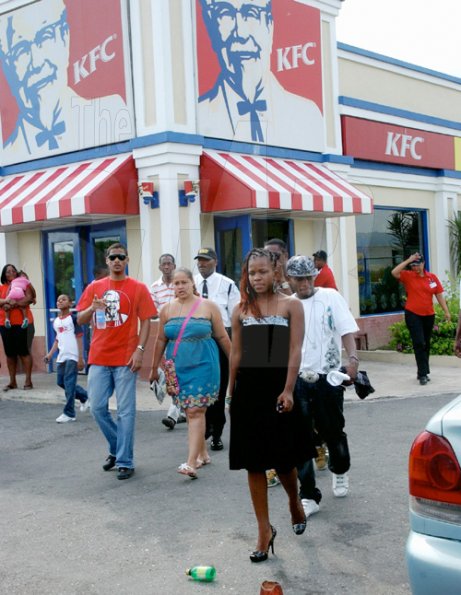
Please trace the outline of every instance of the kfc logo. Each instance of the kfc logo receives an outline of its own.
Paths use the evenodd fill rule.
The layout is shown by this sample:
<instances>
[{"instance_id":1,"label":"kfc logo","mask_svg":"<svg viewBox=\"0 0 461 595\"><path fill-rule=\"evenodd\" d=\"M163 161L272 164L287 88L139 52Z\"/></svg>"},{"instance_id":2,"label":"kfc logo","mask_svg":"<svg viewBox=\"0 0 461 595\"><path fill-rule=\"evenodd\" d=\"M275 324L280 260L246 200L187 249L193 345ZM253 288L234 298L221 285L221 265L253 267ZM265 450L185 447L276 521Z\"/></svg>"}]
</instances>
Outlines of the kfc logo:
<instances>
[{"instance_id":1,"label":"kfc logo","mask_svg":"<svg viewBox=\"0 0 461 595\"><path fill-rule=\"evenodd\" d=\"M422 155L417 152L417 145L424 143L424 139L420 136L412 136L407 134L403 134L391 132L388 132L385 153L387 155L406 158L408 156L415 160L422 160Z\"/></svg>"},{"instance_id":2,"label":"kfc logo","mask_svg":"<svg viewBox=\"0 0 461 595\"><path fill-rule=\"evenodd\" d=\"M199 132L207 136L315 151L322 151L324 147L324 123L322 111L322 82L320 46L320 10L292 1L276 2L269 0L196 0L197 12L197 45L199 84L198 112Z\"/></svg>"},{"instance_id":3,"label":"kfc logo","mask_svg":"<svg viewBox=\"0 0 461 595\"><path fill-rule=\"evenodd\" d=\"M281 48L277 49L277 71L280 72L284 70L291 70L300 66L300 61L307 66L314 65L315 63L315 58L309 58L309 50L316 47L316 43L310 42L302 46L298 45L286 48Z\"/></svg>"},{"instance_id":4,"label":"kfc logo","mask_svg":"<svg viewBox=\"0 0 461 595\"><path fill-rule=\"evenodd\" d=\"M104 63L113 60L116 56L115 51L108 53L108 47L109 43L116 40L117 36L113 34L106 39L102 44L97 46L94 48L80 60L73 63L74 77L74 83L77 84L83 79L87 78L92 73L96 71L98 60Z\"/></svg>"},{"instance_id":5,"label":"kfc logo","mask_svg":"<svg viewBox=\"0 0 461 595\"><path fill-rule=\"evenodd\" d=\"M42 0L0 16L0 82L1 86L0 103L4 163L14 163L34 158L47 157L54 153L68 152L93 146L125 140L134 135L134 123L126 102L126 91L121 8L119 0L99 0L96 4L90 0ZM123 138L118 134L123 120Z\"/></svg>"}]
</instances>

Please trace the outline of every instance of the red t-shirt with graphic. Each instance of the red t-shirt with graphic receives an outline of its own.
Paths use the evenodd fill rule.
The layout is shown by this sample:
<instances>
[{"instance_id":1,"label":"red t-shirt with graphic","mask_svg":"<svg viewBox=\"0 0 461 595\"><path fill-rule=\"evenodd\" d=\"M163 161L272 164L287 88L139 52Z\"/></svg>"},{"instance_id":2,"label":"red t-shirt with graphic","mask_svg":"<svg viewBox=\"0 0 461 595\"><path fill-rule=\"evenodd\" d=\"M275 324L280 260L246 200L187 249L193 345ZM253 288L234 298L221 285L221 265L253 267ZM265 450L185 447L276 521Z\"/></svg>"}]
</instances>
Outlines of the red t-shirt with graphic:
<instances>
[{"instance_id":1,"label":"red t-shirt with graphic","mask_svg":"<svg viewBox=\"0 0 461 595\"><path fill-rule=\"evenodd\" d=\"M437 294L443 293L444 289L436 275L435 275L424 270L424 276L420 276L416 271L403 270L400 274L399 280L404 286L407 296L407 300L404 309L421 316L429 316L434 314L433 297Z\"/></svg>"},{"instance_id":2,"label":"red t-shirt with graphic","mask_svg":"<svg viewBox=\"0 0 461 595\"><path fill-rule=\"evenodd\" d=\"M157 315L157 311L146 285L129 277L119 281L106 277L100 280L92 282L85 290L78 303L77 310L82 311L90 307L95 296L106 301L105 317L106 321L106 329L97 329L93 315L93 334L90 349L88 363L104 366L123 366L127 364L139 342L139 322Z\"/></svg>"}]
</instances>

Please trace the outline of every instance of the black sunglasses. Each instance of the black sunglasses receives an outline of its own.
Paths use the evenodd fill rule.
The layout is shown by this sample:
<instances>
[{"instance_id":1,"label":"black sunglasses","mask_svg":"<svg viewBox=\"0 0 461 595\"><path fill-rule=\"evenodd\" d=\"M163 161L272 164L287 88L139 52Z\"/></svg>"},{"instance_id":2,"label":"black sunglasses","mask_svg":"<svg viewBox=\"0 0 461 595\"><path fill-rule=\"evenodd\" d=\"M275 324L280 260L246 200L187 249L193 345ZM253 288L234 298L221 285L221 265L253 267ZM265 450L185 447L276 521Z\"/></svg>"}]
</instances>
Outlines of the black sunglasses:
<instances>
[{"instance_id":1,"label":"black sunglasses","mask_svg":"<svg viewBox=\"0 0 461 595\"><path fill-rule=\"evenodd\" d=\"M118 260L122 261L126 260L127 256L128 255L122 254L112 254L107 257L110 261L115 261L116 259L120 259Z\"/></svg>"}]
</instances>

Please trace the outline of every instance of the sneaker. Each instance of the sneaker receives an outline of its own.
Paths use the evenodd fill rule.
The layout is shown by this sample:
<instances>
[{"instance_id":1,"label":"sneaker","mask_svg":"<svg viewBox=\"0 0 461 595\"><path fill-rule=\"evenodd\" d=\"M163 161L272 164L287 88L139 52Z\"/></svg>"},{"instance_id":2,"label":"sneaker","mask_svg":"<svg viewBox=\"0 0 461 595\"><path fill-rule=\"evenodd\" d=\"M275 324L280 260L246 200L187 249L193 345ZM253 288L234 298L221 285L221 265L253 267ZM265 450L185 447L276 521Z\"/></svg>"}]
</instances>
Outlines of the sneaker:
<instances>
[{"instance_id":1,"label":"sneaker","mask_svg":"<svg viewBox=\"0 0 461 595\"><path fill-rule=\"evenodd\" d=\"M106 458L106 462L105 462L102 467L104 471L110 471L116 464L116 457L112 455L110 455Z\"/></svg>"},{"instance_id":2,"label":"sneaker","mask_svg":"<svg viewBox=\"0 0 461 595\"><path fill-rule=\"evenodd\" d=\"M168 417L162 419L162 424L166 426L169 430L173 430L176 424L176 421L172 418L168 416Z\"/></svg>"},{"instance_id":3,"label":"sneaker","mask_svg":"<svg viewBox=\"0 0 461 595\"><path fill-rule=\"evenodd\" d=\"M62 413L57 419L56 417L56 422L59 423L75 422L77 418L68 416L66 414Z\"/></svg>"},{"instance_id":4,"label":"sneaker","mask_svg":"<svg viewBox=\"0 0 461 595\"><path fill-rule=\"evenodd\" d=\"M281 483L275 470L271 469L266 471L267 486L268 488L277 486Z\"/></svg>"},{"instance_id":5,"label":"sneaker","mask_svg":"<svg viewBox=\"0 0 461 595\"><path fill-rule=\"evenodd\" d=\"M338 498L347 496L349 487L349 479L347 473L343 474L333 474L332 484L333 492L334 496Z\"/></svg>"},{"instance_id":6,"label":"sneaker","mask_svg":"<svg viewBox=\"0 0 461 595\"><path fill-rule=\"evenodd\" d=\"M120 467L118 470L117 479L122 480L128 479L129 478L133 475L135 471L134 468L132 468Z\"/></svg>"},{"instance_id":7,"label":"sneaker","mask_svg":"<svg viewBox=\"0 0 461 595\"><path fill-rule=\"evenodd\" d=\"M311 499L302 499L301 501L306 517L307 518L312 515L319 512L319 505L315 500Z\"/></svg>"},{"instance_id":8,"label":"sneaker","mask_svg":"<svg viewBox=\"0 0 461 595\"><path fill-rule=\"evenodd\" d=\"M186 423L187 421L187 419L185 415L184 414L180 414L176 423Z\"/></svg>"},{"instance_id":9,"label":"sneaker","mask_svg":"<svg viewBox=\"0 0 461 595\"><path fill-rule=\"evenodd\" d=\"M80 406L80 412L85 412L90 409L90 402L88 398L86 401L81 403Z\"/></svg>"},{"instance_id":10,"label":"sneaker","mask_svg":"<svg viewBox=\"0 0 461 595\"><path fill-rule=\"evenodd\" d=\"M324 445L316 447L317 453L317 457L315 458L315 462L317 470L319 471L327 469L328 463L328 455L327 446Z\"/></svg>"},{"instance_id":11,"label":"sneaker","mask_svg":"<svg viewBox=\"0 0 461 595\"><path fill-rule=\"evenodd\" d=\"M214 451L218 451L223 450L224 446L222 440L219 438L217 438L213 437L211 441L210 448Z\"/></svg>"}]
</instances>

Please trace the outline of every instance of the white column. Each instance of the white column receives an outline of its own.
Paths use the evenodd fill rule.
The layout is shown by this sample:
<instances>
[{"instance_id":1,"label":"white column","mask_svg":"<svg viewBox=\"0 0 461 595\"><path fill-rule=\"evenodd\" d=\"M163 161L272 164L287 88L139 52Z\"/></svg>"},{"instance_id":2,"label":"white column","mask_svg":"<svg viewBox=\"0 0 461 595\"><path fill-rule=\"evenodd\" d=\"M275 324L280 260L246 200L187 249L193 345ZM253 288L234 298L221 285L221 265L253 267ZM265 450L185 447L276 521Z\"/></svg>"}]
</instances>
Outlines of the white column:
<instances>
[{"instance_id":1,"label":"white column","mask_svg":"<svg viewBox=\"0 0 461 595\"><path fill-rule=\"evenodd\" d=\"M435 197L436 208L434 210L434 217L436 244L437 247L435 251L431 251L430 258L430 265L431 271L437 274L443 284L447 279L447 273L452 271L450 251L450 237L448 220L452 219L457 209L457 192L447 187L449 186L443 183L443 188L436 192Z\"/></svg>"},{"instance_id":2,"label":"white column","mask_svg":"<svg viewBox=\"0 0 461 595\"><path fill-rule=\"evenodd\" d=\"M0 270L1 270L5 264L10 263L14 264L19 269L23 265L19 261L18 241L16 232L11 232L7 233L0 233L0 262L1 263Z\"/></svg>"},{"instance_id":3,"label":"white column","mask_svg":"<svg viewBox=\"0 0 461 595\"><path fill-rule=\"evenodd\" d=\"M142 261L145 284L151 284L158 275L158 257L163 253L170 253L175 257L177 264L191 267L191 253L200 246L200 206L199 197L187 207L180 207L178 193L185 179L199 180L198 166L202 147L175 143L165 143L134 150L134 156L139 172L139 180L153 180L159 195L160 208L152 209L140 200L140 215L142 239Z\"/></svg>"}]
</instances>

